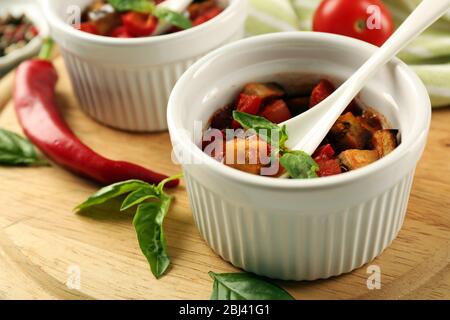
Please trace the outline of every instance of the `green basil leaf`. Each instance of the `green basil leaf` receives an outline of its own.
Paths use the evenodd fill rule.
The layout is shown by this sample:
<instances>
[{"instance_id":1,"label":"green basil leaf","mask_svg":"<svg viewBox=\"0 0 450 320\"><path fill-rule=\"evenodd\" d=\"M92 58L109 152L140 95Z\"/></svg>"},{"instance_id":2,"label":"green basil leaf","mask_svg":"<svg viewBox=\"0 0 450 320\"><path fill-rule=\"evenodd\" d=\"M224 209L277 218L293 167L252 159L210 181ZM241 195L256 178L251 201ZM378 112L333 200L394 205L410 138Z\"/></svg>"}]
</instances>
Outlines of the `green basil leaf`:
<instances>
[{"instance_id":1,"label":"green basil leaf","mask_svg":"<svg viewBox=\"0 0 450 320\"><path fill-rule=\"evenodd\" d=\"M134 191L127 196L123 202L120 210L123 211L127 210L134 206L139 204L146 200L153 198L158 198L158 193L157 188L153 187L144 187Z\"/></svg>"},{"instance_id":2,"label":"green basil leaf","mask_svg":"<svg viewBox=\"0 0 450 320\"><path fill-rule=\"evenodd\" d=\"M179 13L168 9L163 7L156 7L152 14L157 18L161 20L163 20L173 25L182 29L188 29L192 27L192 23L191 20L182 13Z\"/></svg>"},{"instance_id":3,"label":"green basil leaf","mask_svg":"<svg viewBox=\"0 0 450 320\"><path fill-rule=\"evenodd\" d=\"M267 141L275 148L284 148L285 143L288 138L287 132L285 126L279 126L273 123L262 117L249 114L237 111L233 111L233 118L245 129L249 129L253 130L262 138Z\"/></svg>"},{"instance_id":4,"label":"green basil leaf","mask_svg":"<svg viewBox=\"0 0 450 320\"><path fill-rule=\"evenodd\" d=\"M0 129L0 164L10 166L42 165L48 165L48 162L42 157L38 154L33 144L26 139L8 130Z\"/></svg>"},{"instance_id":5,"label":"green basil leaf","mask_svg":"<svg viewBox=\"0 0 450 320\"><path fill-rule=\"evenodd\" d=\"M110 210L112 214L122 211L128 210L137 205L137 209L133 221L141 250L149 262L152 272L156 278L160 278L166 271L170 264L170 260L167 253L167 247L163 227L163 221L170 207L171 201L171 197L164 192L164 186L169 182L180 178L183 175L177 175L164 180L156 186L139 180L132 180L121 182L102 188L77 207L77 211L89 209L89 213L94 213L96 209L101 208L104 212L106 207ZM117 205L117 200L122 200L121 205ZM144 202L150 199L154 199L157 201ZM125 195L128 194L124 200L120 198Z\"/></svg>"},{"instance_id":6,"label":"green basil leaf","mask_svg":"<svg viewBox=\"0 0 450 320\"><path fill-rule=\"evenodd\" d=\"M210 271L209 274L214 281L213 287L213 291L211 296L211 300L295 300L290 294L283 289L253 274L247 273L228 273L218 274Z\"/></svg>"},{"instance_id":7,"label":"green basil leaf","mask_svg":"<svg viewBox=\"0 0 450 320\"><path fill-rule=\"evenodd\" d=\"M295 179L309 179L318 177L317 172L319 170L319 166L310 155L302 151L286 151L280 159L281 164L287 171L290 176Z\"/></svg>"},{"instance_id":8,"label":"green basil leaf","mask_svg":"<svg viewBox=\"0 0 450 320\"><path fill-rule=\"evenodd\" d=\"M74 209L78 211L87 209L94 206L100 205L121 195L132 192L139 189L150 186L148 183L138 180L129 180L127 181L121 182L110 185L103 188L98 191L91 196L84 202Z\"/></svg>"},{"instance_id":9,"label":"green basil leaf","mask_svg":"<svg viewBox=\"0 0 450 320\"><path fill-rule=\"evenodd\" d=\"M170 260L167 251L167 246L162 224L169 209L171 201L170 197L162 194L160 202L152 202L144 203L139 205L135 216L133 222L137 235L140 247L144 255L148 260L152 272L156 278L160 278L166 271L170 264Z\"/></svg>"},{"instance_id":10,"label":"green basil leaf","mask_svg":"<svg viewBox=\"0 0 450 320\"><path fill-rule=\"evenodd\" d=\"M152 13L156 6L155 6L154 2L153 2L146 0L108 0L108 2L115 10L120 12L123 11L134 11L142 13Z\"/></svg>"}]
</instances>

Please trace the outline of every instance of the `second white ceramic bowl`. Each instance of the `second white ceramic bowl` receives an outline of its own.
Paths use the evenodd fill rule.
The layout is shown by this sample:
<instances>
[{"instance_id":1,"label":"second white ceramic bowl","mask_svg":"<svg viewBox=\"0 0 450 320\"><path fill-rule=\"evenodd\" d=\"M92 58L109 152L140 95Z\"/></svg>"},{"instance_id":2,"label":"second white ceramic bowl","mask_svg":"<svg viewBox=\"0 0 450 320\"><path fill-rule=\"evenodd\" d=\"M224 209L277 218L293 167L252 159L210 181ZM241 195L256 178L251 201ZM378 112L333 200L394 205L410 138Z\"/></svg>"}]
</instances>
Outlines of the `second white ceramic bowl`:
<instances>
[{"instance_id":1,"label":"second white ceramic bowl","mask_svg":"<svg viewBox=\"0 0 450 320\"><path fill-rule=\"evenodd\" d=\"M360 95L363 102L384 114L395 128L400 129L402 140L398 148L386 157L364 168L336 176L306 180L277 179L252 175L227 167L204 154L198 146L202 134L195 134L194 123L199 120L205 124L214 111L231 101L248 81L280 81L284 83L306 81L312 75L346 80L377 48L364 42L340 36L316 33L282 33L246 39L218 50L202 59L189 69L178 82L171 95L168 110L168 120L170 135L177 157L182 163L191 205L197 227L213 250L236 266L261 275L286 280L311 280L338 275L359 267L377 257L396 237L404 220L416 165L424 149L429 128L431 111L429 98L421 81L406 65L397 59L380 69Z\"/></svg>"},{"instance_id":2,"label":"second white ceramic bowl","mask_svg":"<svg viewBox=\"0 0 450 320\"><path fill-rule=\"evenodd\" d=\"M167 129L166 116L168 97L177 80L188 67L205 54L223 45L243 37L247 6L247 0L226 0L221 2L229 4L220 15L198 27L172 34L153 37L130 39L120 39L97 36L76 30L70 23L77 11L87 6L93 0L43 0L44 11L51 28L51 33L59 46L69 72L76 95L84 111L101 123L123 130L153 132Z\"/></svg>"}]
</instances>

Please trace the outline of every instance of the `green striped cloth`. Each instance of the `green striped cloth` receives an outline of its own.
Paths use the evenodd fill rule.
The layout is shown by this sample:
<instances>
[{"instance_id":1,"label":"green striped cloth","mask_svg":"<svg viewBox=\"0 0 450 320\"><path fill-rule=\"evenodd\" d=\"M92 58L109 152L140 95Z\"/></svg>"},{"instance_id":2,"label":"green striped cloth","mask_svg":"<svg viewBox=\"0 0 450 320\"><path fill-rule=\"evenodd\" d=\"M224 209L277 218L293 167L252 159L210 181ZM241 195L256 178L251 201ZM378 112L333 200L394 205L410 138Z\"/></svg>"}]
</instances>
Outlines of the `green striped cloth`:
<instances>
[{"instance_id":1,"label":"green striped cloth","mask_svg":"<svg viewBox=\"0 0 450 320\"><path fill-rule=\"evenodd\" d=\"M439 107L450 106L450 12L399 54L401 59L410 65L421 78L425 84L431 97L433 107ZM253 35L273 32L303 30L311 30L313 13L322 0L250 0L251 6L247 23L247 31L249 35ZM389 7L397 25L402 22L421 0L384 0Z\"/></svg>"}]
</instances>

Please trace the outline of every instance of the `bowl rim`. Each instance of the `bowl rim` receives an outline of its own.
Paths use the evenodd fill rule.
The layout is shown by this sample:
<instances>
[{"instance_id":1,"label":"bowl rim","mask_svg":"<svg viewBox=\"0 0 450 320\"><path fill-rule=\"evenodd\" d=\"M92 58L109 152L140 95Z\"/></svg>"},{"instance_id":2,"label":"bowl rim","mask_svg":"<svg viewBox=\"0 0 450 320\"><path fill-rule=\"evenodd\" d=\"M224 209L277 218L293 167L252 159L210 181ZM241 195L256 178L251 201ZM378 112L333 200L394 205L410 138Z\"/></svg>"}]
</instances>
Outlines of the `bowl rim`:
<instances>
[{"instance_id":1,"label":"bowl rim","mask_svg":"<svg viewBox=\"0 0 450 320\"><path fill-rule=\"evenodd\" d=\"M176 143L183 149L183 153L187 152L189 155L201 160L202 165L207 167L215 173L238 183L245 184L263 189L282 189L289 190L320 189L343 185L372 175L386 167L398 161L427 137L431 121L431 102L426 88L416 73L398 58L394 58L390 63L394 63L396 67L401 68L405 75L413 84L420 99L416 99L416 104L423 106L417 109L422 111L421 132L413 132L416 136L407 143L403 142L390 154L363 168L338 175L313 179L280 179L249 174L226 166L205 154L184 131L177 129L177 106L176 99L184 90L185 84L189 82L196 72L214 59L231 51L239 51L241 47L247 47L276 40L283 40L294 41L300 39L309 41L314 40L331 41L345 46L362 49L366 52L373 52L377 47L363 41L339 35L316 32L301 32L297 31L269 34L244 39L217 49L202 58L189 68L178 81L170 96L167 111L167 117L169 130L172 141Z\"/></svg>"},{"instance_id":2,"label":"bowl rim","mask_svg":"<svg viewBox=\"0 0 450 320\"><path fill-rule=\"evenodd\" d=\"M213 25L221 24L231 16L241 3L248 0L229 0L230 2L226 8L219 15L208 21L198 26L185 30L169 34L137 38L132 38L126 39L95 35L85 32L76 29L64 22L63 19L58 16L54 9L53 0L42 0L42 4L43 10L47 17L49 23L52 28L56 28L61 31L81 41L96 44L111 46L129 47L142 45L157 44L178 40L185 37L199 33Z\"/></svg>"}]
</instances>

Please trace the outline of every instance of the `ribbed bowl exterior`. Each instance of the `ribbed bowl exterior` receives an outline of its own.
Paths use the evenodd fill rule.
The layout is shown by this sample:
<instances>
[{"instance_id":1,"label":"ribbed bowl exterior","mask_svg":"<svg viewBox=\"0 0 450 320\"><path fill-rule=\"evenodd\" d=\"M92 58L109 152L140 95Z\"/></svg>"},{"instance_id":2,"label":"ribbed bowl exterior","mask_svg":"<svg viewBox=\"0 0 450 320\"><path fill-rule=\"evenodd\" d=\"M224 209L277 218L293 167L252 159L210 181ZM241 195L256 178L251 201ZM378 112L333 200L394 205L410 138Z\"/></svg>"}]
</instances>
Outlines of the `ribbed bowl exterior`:
<instances>
[{"instance_id":1,"label":"ribbed bowl exterior","mask_svg":"<svg viewBox=\"0 0 450 320\"><path fill-rule=\"evenodd\" d=\"M75 93L82 109L90 116L101 123L122 130L141 132L153 132L167 130L166 116L168 99L171 91L182 74L197 60L205 54L182 59L169 63L154 66L150 65L134 66L103 64L96 61L91 61L62 48L61 52L68 70ZM224 44L243 38L244 30L240 29L234 36L227 40Z\"/></svg>"},{"instance_id":2,"label":"ribbed bowl exterior","mask_svg":"<svg viewBox=\"0 0 450 320\"><path fill-rule=\"evenodd\" d=\"M132 131L161 131L167 129L166 112L168 98L173 87L178 79L188 67L194 63L200 56L182 60L159 66L144 66L140 68L132 68L125 66L115 66L92 63L67 51L62 50L62 54L69 72L75 93L82 109L91 117L102 123L115 128Z\"/></svg>"},{"instance_id":3,"label":"ribbed bowl exterior","mask_svg":"<svg viewBox=\"0 0 450 320\"><path fill-rule=\"evenodd\" d=\"M42 7L49 24L52 37L58 45L68 70L75 93L83 110L93 118L106 125L127 131L148 132L162 131L167 129L166 111L169 96L178 79L199 58L224 45L244 37L248 0L228 0L223 2L224 8L222 13L201 25L184 31L161 36L124 39L98 36L75 30L73 9L84 8L92 1L88 0L42 0Z\"/></svg>"},{"instance_id":4,"label":"ribbed bowl exterior","mask_svg":"<svg viewBox=\"0 0 450 320\"><path fill-rule=\"evenodd\" d=\"M352 271L375 258L395 239L404 221L414 173L410 172L391 187L375 197L360 203L356 203L345 210L334 212L322 212L318 214L309 214L301 211L300 204L298 211L274 212L261 210L255 211L253 203L238 203L235 199L227 199L225 194L217 194L210 188L204 187L200 181L185 171L188 192L196 224L209 246L224 259L247 271L272 278L287 280L312 280L334 276Z\"/></svg>"}]
</instances>

